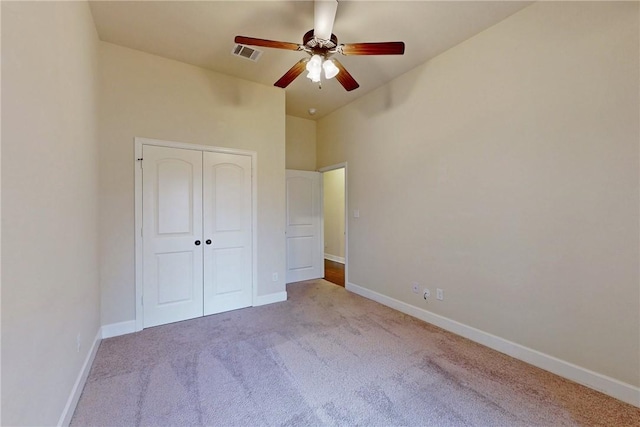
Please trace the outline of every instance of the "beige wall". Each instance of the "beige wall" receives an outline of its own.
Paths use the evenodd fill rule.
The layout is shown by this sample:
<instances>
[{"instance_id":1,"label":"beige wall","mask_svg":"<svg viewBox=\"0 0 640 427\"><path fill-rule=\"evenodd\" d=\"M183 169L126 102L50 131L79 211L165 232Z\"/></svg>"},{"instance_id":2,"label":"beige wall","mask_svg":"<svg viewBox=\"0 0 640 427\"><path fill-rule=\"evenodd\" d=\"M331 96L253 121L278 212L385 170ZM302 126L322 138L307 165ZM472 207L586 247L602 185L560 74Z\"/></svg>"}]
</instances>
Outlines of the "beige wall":
<instances>
[{"instance_id":1,"label":"beige wall","mask_svg":"<svg viewBox=\"0 0 640 427\"><path fill-rule=\"evenodd\" d=\"M256 151L258 155L258 243L258 295L262 296L285 291L284 209L285 133L285 114L284 91L234 78L182 63L102 42L100 46L101 93L100 114L100 253L102 298L102 324L110 324L133 320L135 316L134 303L134 136ZM272 273L278 273L280 280L272 282Z\"/></svg>"},{"instance_id":2,"label":"beige wall","mask_svg":"<svg viewBox=\"0 0 640 427\"><path fill-rule=\"evenodd\" d=\"M340 168L323 173L324 235L324 253L339 258L344 258L345 252L345 168Z\"/></svg>"},{"instance_id":3,"label":"beige wall","mask_svg":"<svg viewBox=\"0 0 640 427\"><path fill-rule=\"evenodd\" d=\"M531 6L318 122L318 167L349 161L349 207L360 211L360 217L349 219L350 282L637 387L640 383L639 246L639 47L638 2L541 2ZM431 301L428 306L410 290L412 280L428 287L445 289L445 301Z\"/></svg>"},{"instance_id":4,"label":"beige wall","mask_svg":"<svg viewBox=\"0 0 640 427\"><path fill-rule=\"evenodd\" d=\"M296 117L288 115L286 117L286 169L316 171L316 122L311 120Z\"/></svg>"},{"instance_id":5,"label":"beige wall","mask_svg":"<svg viewBox=\"0 0 640 427\"><path fill-rule=\"evenodd\" d=\"M348 144L349 133L344 134L331 126L331 122L325 118L316 122L316 135L317 139L316 148L316 166L318 169L342 163L347 159L346 148ZM336 117L335 112L331 117Z\"/></svg>"},{"instance_id":6,"label":"beige wall","mask_svg":"<svg viewBox=\"0 0 640 427\"><path fill-rule=\"evenodd\" d=\"M99 306L97 228L98 189L96 115L98 39L87 3L66 2L56 3L2 2L2 268L2 425L54 425L58 422L79 372L99 329ZM81 338L81 350L77 352L76 341L78 333Z\"/></svg>"}]
</instances>

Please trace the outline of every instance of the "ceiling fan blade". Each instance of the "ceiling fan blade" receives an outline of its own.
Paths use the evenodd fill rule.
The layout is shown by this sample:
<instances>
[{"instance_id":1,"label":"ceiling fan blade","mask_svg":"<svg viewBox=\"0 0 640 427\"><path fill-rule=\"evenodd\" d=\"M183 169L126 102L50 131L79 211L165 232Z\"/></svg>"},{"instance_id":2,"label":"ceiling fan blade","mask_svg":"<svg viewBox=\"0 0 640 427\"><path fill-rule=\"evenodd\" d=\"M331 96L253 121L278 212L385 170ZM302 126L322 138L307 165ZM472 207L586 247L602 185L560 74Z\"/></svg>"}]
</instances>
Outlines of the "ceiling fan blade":
<instances>
[{"instance_id":1,"label":"ceiling fan blade","mask_svg":"<svg viewBox=\"0 0 640 427\"><path fill-rule=\"evenodd\" d=\"M340 51L345 55L400 55L404 54L405 46L404 42L376 42L374 43L354 43L341 45Z\"/></svg>"},{"instance_id":2,"label":"ceiling fan blade","mask_svg":"<svg viewBox=\"0 0 640 427\"><path fill-rule=\"evenodd\" d=\"M314 36L319 39L324 40L330 40L333 28L338 4L337 0L316 0L314 3Z\"/></svg>"},{"instance_id":3,"label":"ceiling fan blade","mask_svg":"<svg viewBox=\"0 0 640 427\"><path fill-rule=\"evenodd\" d=\"M302 48L299 44L288 42L275 41L263 39L241 36L236 36L234 40L236 43L246 45L280 49L293 50L299 50Z\"/></svg>"},{"instance_id":4,"label":"ceiling fan blade","mask_svg":"<svg viewBox=\"0 0 640 427\"><path fill-rule=\"evenodd\" d=\"M278 87L285 88L303 72L306 70L306 63L310 60L307 58L303 58L284 74L274 85Z\"/></svg>"},{"instance_id":5,"label":"ceiling fan blade","mask_svg":"<svg viewBox=\"0 0 640 427\"><path fill-rule=\"evenodd\" d=\"M337 73L336 78L339 82L347 91L351 91L358 88L360 86L355 79L351 75L337 59L331 58L333 62L339 70L338 75Z\"/></svg>"}]
</instances>

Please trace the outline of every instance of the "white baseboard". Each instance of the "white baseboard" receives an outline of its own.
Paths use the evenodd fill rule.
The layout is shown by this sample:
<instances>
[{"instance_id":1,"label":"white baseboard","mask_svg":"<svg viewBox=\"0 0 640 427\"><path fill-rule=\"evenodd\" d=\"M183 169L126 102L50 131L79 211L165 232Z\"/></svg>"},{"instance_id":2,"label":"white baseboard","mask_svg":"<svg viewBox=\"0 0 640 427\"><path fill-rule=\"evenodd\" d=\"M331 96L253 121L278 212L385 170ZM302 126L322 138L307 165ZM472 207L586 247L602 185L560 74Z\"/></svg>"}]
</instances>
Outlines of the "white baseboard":
<instances>
[{"instance_id":1,"label":"white baseboard","mask_svg":"<svg viewBox=\"0 0 640 427\"><path fill-rule=\"evenodd\" d=\"M274 293L255 297L253 306L260 306L278 302L287 301L287 291L282 292Z\"/></svg>"},{"instance_id":2,"label":"white baseboard","mask_svg":"<svg viewBox=\"0 0 640 427\"><path fill-rule=\"evenodd\" d=\"M118 336L136 332L136 320L131 320L102 326L101 331L101 337L104 339ZM288 300L286 291L270 294L261 296L257 296L253 305L254 306L259 306Z\"/></svg>"},{"instance_id":3,"label":"white baseboard","mask_svg":"<svg viewBox=\"0 0 640 427\"><path fill-rule=\"evenodd\" d=\"M72 389L64 409L60 417L57 426L68 426L70 423L81 395L99 346L101 339L101 331L99 330L88 353Z\"/></svg>"},{"instance_id":4,"label":"white baseboard","mask_svg":"<svg viewBox=\"0 0 640 427\"><path fill-rule=\"evenodd\" d=\"M545 370L583 385L640 408L640 388L584 368L499 337L453 320L403 302L352 283L347 283L346 289L357 294L454 333Z\"/></svg>"},{"instance_id":5,"label":"white baseboard","mask_svg":"<svg viewBox=\"0 0 640 427\"><path fill-rule=\"evenodd\" d=\"M345 264L345 258L325 253L324 256L325 259L336 262L340 263Z\"/></svg>"},{"instance_id":6,"label":"white baseboard","mask_svg":"<svg viewBox=\"0 0 640 427\"><path fill-rule=\"evenodd\" d=\"M101 329L102 339L114 337L131 333L136 332L136 324L135 320L130 320L132 321L128 321L104 325L103 325Z\"/></svg>"}]
</instances>

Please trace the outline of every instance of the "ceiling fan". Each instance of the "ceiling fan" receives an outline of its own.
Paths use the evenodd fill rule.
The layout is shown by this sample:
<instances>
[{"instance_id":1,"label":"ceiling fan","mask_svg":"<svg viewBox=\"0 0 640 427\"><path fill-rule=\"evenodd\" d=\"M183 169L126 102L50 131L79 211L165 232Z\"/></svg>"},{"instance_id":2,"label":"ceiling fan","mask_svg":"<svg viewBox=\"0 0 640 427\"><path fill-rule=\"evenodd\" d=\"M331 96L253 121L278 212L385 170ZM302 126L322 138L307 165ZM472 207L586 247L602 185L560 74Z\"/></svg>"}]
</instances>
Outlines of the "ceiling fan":
<instances>
[{"instance_id":1,"label":"ceiling fan","mask_svg":"<svg viewBox=\"0 0 640 427\"><path fill-rule=\"evenodd\" d=\"M364 43L338 44L338 40L332 31L338 4L337 0L315 0L314 5L314 28L304 34L302 44L261 39L243 36L235 36L235 42L239 44L289 50L304 51L311 56L302 59L284 74L274 85L278 87L285 88L302 73L307 70L309 79L321 85L321 76L323 70L326 80L335 77L338 81L348 92L360 87L358 83L337 59L331 57L337 53L345 55L404 55L405 44L401 41Z\"/></svg>"}]
</instances>

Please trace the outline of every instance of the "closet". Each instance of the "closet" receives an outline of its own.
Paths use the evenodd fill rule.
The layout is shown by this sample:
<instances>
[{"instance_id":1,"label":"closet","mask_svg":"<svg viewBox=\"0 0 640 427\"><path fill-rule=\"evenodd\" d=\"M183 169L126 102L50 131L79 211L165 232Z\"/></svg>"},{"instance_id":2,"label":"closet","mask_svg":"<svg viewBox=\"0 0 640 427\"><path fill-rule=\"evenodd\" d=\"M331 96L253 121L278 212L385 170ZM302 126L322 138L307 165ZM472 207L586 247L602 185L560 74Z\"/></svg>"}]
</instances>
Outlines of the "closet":
<instances>
[{"instance_id":1,"label":"closet","mask_svg":"<svg viewBox=\"0 0 640 427\"><path fill-rule=\"evenodd\" d=\"M143 328L251 306L253 297L252 156L232 153L149 145L142 145L142 233L142 304Z\"/></svg>"}]
</instances>

